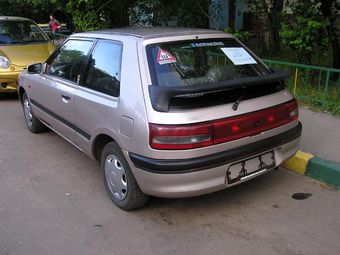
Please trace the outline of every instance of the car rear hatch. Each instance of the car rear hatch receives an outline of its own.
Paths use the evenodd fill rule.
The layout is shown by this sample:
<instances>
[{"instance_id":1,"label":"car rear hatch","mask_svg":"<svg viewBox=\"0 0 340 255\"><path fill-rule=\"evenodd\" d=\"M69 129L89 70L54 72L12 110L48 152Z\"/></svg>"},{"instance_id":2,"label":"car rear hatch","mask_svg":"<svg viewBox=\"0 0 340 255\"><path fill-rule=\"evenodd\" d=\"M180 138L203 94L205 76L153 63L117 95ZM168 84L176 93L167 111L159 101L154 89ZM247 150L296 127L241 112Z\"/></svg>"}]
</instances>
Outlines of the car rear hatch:
<instances>
[{"instance_id":1,"label":"car rear hatch","mask_svg":"<svg viewBox=\"0 0 340 255\"><path fill-rule=\"evenodd\" d=\"M236 147L239 139L243 140L239 145L247 144L246 137L254 137L267 131L277 129L277 133L272 131L270 135L275 135L297 125L298 111L296 102L285 88L284 81L289 76L287 73L270 70L259 59L237 40L233 38L219 38L215 39L203 39L185 40L162 43L147 44L146 49L152 84L148 86L148 90L152 111L149 111L149 145L153 150L181 151L224 144L233 140L232 147ZM267 137L263 136L256 139L252 138L247 141L250 143ZM219 151L228 147L219 146ZM199 155L209 153L205 151Z\"/></svg>"}]
</instances>

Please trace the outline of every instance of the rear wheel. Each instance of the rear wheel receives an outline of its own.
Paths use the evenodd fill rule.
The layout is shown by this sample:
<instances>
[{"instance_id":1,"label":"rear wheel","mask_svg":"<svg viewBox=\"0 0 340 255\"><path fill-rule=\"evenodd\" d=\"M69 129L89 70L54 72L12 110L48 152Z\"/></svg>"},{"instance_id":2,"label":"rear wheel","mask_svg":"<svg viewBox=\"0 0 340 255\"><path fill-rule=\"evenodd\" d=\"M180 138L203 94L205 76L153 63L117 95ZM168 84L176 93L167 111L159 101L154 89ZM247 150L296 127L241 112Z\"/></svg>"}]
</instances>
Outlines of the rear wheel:
<instances>
[{"instance_id":1,"label":"rear wheel","mask_svg":"<svg viewBox=\"0 0 340 255\"><path fill-rule=\"evenodd\" d=\"M109 142L104 148L101 157L101 168L103 173L104 183L108 194L112 201L120 208L126 210L131 210L136 209L144 205L148 200L148 196L142 193L124 156L121 150L118 145L114 142Z\"/></svg>"},{"instance_id":2,"label":"rear wheel","mask_svg":"<svg viewBox=\"0 0 340 255\"><path fill-rule=\"evenodd\" d=\"M31 104L28 98L26 93L24 93L22 97L22 103L25 120L26 125L29 130L34 133L39 133L47 130L47 127L36 118L33 113L31 108Z\"/></svg>"}]
</instances>

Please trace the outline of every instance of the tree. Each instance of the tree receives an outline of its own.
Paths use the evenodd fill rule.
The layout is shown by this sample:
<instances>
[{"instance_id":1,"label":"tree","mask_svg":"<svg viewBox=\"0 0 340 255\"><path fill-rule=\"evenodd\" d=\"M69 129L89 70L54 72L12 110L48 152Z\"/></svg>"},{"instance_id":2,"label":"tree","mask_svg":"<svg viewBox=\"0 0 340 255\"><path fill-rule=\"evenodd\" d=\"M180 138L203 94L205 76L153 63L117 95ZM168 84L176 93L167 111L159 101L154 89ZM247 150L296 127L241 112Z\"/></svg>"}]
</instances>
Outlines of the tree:
<instances>
[{"instance_id":1,"label":"tree","mask_svg":"<svg viewBox=\"0 0 340 255\"><path fill-rule=\"evenodd\" d=\"M320 55L326 53L331 43L332 48L333 62L333 67L340 69L340 51L339 42L336 33L337 29L335 24L336 18L336 13L340 11L340 3L335 0L309 0L295 1L291 0L286 4L292 9L294 20L296 22L291 22L286 14L285 24L281 33L284 45L287 45L296 50L301 62L304 58L309 64L311 57L317 53Z\"/></svg>"},{"instance_id":2,"label":"tree","mask_svg":"<svg viewBox=\"0 0 340 255\"><path fill-rule=\"evenodd\" d=\"M160 25L165 26L174 25L190 27L208 27L208 19L205 14L208 12L209 0L198 0L194 2L195 9L192 1L174 0L170 2L165 0L149 0L151 1L140 0L69 0L67 4L67 11L72 14L73 20L77 30L82 31L97 29L119 27L123 27L136 24L144 24L156 26Z\"/></svg>"},{"instance_id":3,"label":"tree","mask_svg":"<svg viewBox=\"0 0 340 255\"><path fill-rule=\"evenodd\" d=\"M328 23L326 27L328 35L330 41L332 46L333 60L333 67L339 69L340 69L340 48L339 41L337 35L337 28L335 24L337 15L340 11L340 1L332 0L321 0L320 3L319 7L324 18L324 19L328 21Z\"/></svg>"},{"instance_id":4,"label":"tree","mask_svg":"<svg viewBox=\"0 0 340 255\"><path fill-rule=\"evenodd\" d=\"M170 1L166 0L153 0L149 1L141 0L136 0L132 5L132 10L137 12L143 16L139 16L133 12L133 22L138 24L140 20L146 17L150 17L146 22L147 24L155 26L171 26L175 25L185 27L196 27L207 28L208 26L209 18L208 11L210 0L198 0L194 1L184 0L174 0Z\"/></svg>"},{"instance_id":5,"label":"tree","mask_svg":"<svg viewBox=\"0 0 340 255\"><path fill-rule=\"evenodd\" d=\"M2 15L14 16L18 16L30 18L39 23L47 23L49 20L49 14L54 14L59 20L63 22L70 23L71 17L64 11L66 8L66 4L67 0L0 0L1 6L1 11Z\"/></svg>"},{"instance_id":6,"label":"tree","mask_svg":"<svg viewBox=\"0 0 340 255\"><path fill-rule=\"evenodd\" d=\"M156 26L162 25L165 26L174 25L192 27L208 27L208 17L207 16L210 0L199 0L195 1L183 0L174 0L172 1L162 0L71 0L1 0L1 11L3 15L12 15L29 17L38 22L47 23L49 14L52 13L61 21L74 24L76 31L85 31L105 28L122 27L140 23L144 18L149 19L149 24Z\"/></svg>"},{"instance_id":7,"label":"tree","mask_svg":"<svg viewBox=\"0 0 340 255\"><path fill-rule=\"evenodd\" d=\"M116 1L112 0L69 0L67 4L67 11L72 15L75 26L78 31L94 30L97 29L118 27L129 26L129 9L131 6L132 0L120 0Z\"/></svg>"},{"instance_id":8,"label":"tree","mask_svg":"<svg viewBox=\"0 0 340 255\"><path fill-rule=\"evenodd\" d=\"M261 38L260 40L264 42L264 50L271 52L276 52L280 50L280 46L279 33L281 27L280 20L280 15L283 9L284 4L284 0L249 0L248 4L252 13L254 13L260 28L259 29L259 35Z\"/></svg>"},{"instance_id":9,"label":"tree","mask_svg":"<svg viewBox=\"0 0 340 255\"><path fill-rule=\"evenodd\" d=\"M297 54L297 61L309 64L311 64L312 56L316 54L320 56L327 51L329 41L326 34L326 26L328 25L328 21L322 18L312 2L313 1L293 1L288 4L294 14L294 19L292 22L290 15L284 14L285 20L282 27L281 35L283 44L292 48Z\"/></svg>"}]
</instances>

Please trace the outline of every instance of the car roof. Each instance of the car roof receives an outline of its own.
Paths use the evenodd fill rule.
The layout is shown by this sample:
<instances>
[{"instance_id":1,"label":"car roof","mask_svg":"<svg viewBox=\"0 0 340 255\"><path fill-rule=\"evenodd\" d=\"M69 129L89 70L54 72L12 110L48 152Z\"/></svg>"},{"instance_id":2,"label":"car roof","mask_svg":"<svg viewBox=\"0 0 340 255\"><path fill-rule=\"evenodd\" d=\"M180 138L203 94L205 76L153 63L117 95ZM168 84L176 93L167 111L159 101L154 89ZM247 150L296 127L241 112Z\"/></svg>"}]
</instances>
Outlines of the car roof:
<instances>
[{"instance_id":1,"label":"car roof","mask_svg":"<svg viewBox=\"0 0 340 255\"><path fill-rule=\"evenodd\" d=\"M96 36L108 35L131 36L144 39L152 39L157 38L177 36L194 35L210 35L208 34L214 35L218 34L223 35L227 35L226 33L219 31L215 30L201 29L188 28L172 27L127 27L129 28L110 29L94 31L79 33L73 36L91 36L98 35Z\"/></svg>"},{"instance_id":2,"label":"car roof","mask_svg":"<svg viewBox=\"0 0 340 255\"><path fill-rule=\"evenodd\" d=\"M0 21L4 20L19 21L33 21L30 19L22 17L10 16L0 16Z\"/></svg>"}]
</instances>

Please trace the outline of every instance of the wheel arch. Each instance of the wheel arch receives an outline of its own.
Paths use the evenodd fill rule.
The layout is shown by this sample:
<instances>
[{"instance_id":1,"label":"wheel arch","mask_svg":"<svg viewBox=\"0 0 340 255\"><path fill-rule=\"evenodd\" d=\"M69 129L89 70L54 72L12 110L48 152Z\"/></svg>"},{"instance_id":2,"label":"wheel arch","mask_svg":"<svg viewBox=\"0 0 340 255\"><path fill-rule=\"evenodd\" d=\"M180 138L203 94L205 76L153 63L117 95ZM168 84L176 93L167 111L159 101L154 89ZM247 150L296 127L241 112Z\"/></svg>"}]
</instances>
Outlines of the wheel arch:
<instances>
[{"instance_id":1,"label":"wheel arch","mask_svg":"<svg viewBox=\"0 0 340 255\"><path fill-rule=\"evenodd\" d=\"M24 88L20 86L18 90L18 94L20 102L22 102L23 94L26 92Z\"/></svg>"},{"instance_id":2,"label":"wheel arch","mask_svg":"<svg viewBox=\"0 0 340 255\"><path fill-rule=\"evenodd\" d=\"M114 142L117 144L118 144L115 139L110 136L106 134L98 134L94 139L92 147L92 156L98 161L100 161L101 155L104 148L106 144L110 142Z\"/></svg>"}]
</instances>

